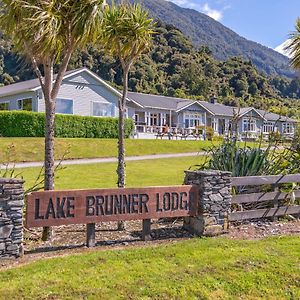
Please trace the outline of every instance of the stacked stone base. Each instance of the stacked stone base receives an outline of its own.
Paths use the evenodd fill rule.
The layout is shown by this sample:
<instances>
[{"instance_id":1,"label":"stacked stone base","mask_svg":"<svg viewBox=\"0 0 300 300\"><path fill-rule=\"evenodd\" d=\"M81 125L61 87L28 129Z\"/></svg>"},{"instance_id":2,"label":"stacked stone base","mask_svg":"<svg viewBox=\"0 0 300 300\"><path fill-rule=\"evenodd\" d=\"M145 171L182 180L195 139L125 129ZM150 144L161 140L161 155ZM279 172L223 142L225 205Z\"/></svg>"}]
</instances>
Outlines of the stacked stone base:
<instances>
[{"instance_id":1,"label":"stacked stone base","mask_svg":"<svg viewBox=\"0 0 300 300\"><path fill-rule=\"evenodd\" d=\"M0 179L0 258L12 258L19 257L23 255L23 216L24 198L23 181L15 179Z\"/></svg>"},{"instance_id":2,"label":"stacked stone base","mask_svg":"<svg viewBox=\"0 0 300 300\"><path fill-rule=\"evenodd\" d=\"M230 212L232 195L231 194L231 172L213 171L187 171L184 183L190 185L190 184L199 186L198 216L185 218L184 227L191 232L200 236L215 236L227 232L229 225L228 216Z\"/></svg>"}]
</instances>

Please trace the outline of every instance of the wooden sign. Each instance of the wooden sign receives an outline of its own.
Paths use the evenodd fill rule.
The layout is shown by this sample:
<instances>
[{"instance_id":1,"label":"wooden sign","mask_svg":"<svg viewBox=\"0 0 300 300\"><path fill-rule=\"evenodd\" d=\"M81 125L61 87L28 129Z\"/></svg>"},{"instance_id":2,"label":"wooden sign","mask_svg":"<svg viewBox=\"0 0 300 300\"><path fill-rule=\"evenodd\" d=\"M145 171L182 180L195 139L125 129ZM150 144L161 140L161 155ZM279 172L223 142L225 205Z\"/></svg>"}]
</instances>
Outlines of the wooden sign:
<instances>
[{"instance_id":1,"label":"wooden sign","mask_svg":"<svg viewBox=\"0 0 300 300\"><path fill-rule=\"evenodd\" d=\"M138 220L191 216L196 214L198 199L198 188L194 186L171 186L169 187L126 188L124 189L104 189L57 191L36 192L27 196L26 223L28 227L39 227L56 226L74 224L89 224L93 223L115 221Z\"/></svg>"}]
</instances>

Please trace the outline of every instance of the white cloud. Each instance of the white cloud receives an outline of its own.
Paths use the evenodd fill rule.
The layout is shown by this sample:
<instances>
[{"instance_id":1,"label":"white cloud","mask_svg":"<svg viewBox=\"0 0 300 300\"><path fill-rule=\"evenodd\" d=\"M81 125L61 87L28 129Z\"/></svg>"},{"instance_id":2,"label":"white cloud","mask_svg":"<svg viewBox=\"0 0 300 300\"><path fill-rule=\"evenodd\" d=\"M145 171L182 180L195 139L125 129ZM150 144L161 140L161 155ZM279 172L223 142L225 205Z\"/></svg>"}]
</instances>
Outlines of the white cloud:
<instances>
[{"instance_id":1,"label":"white cloud","mask_svg":"<svg viewBox=\"0 0 300 300\"><path fill-rule=\"evenodd\" d=\"M223 15L223 10L230 8L230 6L226 6L221 10L214 9L210 7L208 3L202 4L204 5L198 5L200 4L193 1L187 0L168 0L180 6L197 9L198 10L203 13L216 20L216 21L220 21L222 19Z\"/></svg>"},{"instance_id":2,"label":"white cloud","mask_svg":"<svg viewBox=\"0 0 300 300\"><path fill-rule=\"evenodd\" d=\"M285 47L289 44L290 40L287 40L275 48L273 49L276 51L288 57L291 57L291 55L290 51L285 49Z\"/></svg>"},{"instance_id":3,"label":"white cloud","mask_svg":"<svg viewBox=\"0 0 300 300\"><path fill-rule=\"evenodd\" d=\"M206 3L202 6L201 11L206 14L210 17L216 20L216 21L220 21L222 19L223 15L222 11L210 8L208 4L209 3Z\"/></svg>"}]
</instances>

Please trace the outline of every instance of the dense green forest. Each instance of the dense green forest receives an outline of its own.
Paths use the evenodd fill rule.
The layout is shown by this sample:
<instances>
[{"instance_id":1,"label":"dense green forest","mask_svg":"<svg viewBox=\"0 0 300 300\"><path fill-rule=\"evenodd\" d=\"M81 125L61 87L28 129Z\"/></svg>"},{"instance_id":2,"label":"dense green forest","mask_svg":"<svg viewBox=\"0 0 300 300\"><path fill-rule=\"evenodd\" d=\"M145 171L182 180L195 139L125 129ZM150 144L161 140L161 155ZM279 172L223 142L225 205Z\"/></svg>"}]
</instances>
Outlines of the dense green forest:
<instances>
[{"instance_id":1,"label":"dense green forest","mask_svg":"<svg viewBox=\"0 0 300 300\"><path fill-rule=\"evenodd\" d=\"M289 66L288 58L271 49L260 44L246 39L240 36L236 33L219 22L206 15L195 10L181 7L170 1L158 0L127 0L133 2L141 2L143 6L147 9L154 18L161 20L168 24L172 24L183 32L185 36L189 37L192 41L195 47L205 46L209 46L215 58L219 60L226 60L234 56L241 56L252 61L252 62L259 70L264 72L269 75L294 76L294 73Z\"/></svg>"},{"instance_id":2,"label":"dense green forest","mask_svg":"<svg viewBox=\"0 0 300 300\"><path fill-rule=\"evenodd\" d=\"M158 23L153 45L151 51L147 54L143 55L139 62L133 67L130 74L129 87L131 91L159 94L177 97L206 100L213 96L218 96L221 103L234 106L252 106L295 117L300 117L300 81L296 79L291 80L286 78L276 77L269 77L258 72L252 63L240 57L234 57L224 61L219 61L214 58L211 51L208 47L195 48L190 40L183 35L181 31L170 25ZM120 64L113 58L104 54L100 48L90 47L86 51L75 53L70 63L70 69L86 66L106 80L117 87L121 87L122 81ZM35 77L28 65L19 57L13 54L10 42L2 39L0 45L0 81L3 85L23 80Z\"/></svg>"}]
</instances>

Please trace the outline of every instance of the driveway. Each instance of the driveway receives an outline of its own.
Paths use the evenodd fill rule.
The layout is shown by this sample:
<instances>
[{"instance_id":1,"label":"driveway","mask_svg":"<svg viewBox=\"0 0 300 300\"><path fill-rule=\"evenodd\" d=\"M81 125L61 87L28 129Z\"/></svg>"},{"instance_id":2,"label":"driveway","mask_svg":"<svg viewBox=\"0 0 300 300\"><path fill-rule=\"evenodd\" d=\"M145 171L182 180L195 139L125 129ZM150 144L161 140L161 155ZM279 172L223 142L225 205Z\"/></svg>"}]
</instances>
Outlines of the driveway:
<instances>
[{"instance_id":1,"label":"driveway","mask_svg":"<svg viewBox=\"0 0 300 300\"><path fill-rule=\"evenodd\" d=\"M149 155L139 156L130 156L126 157L126 161L132 161L149 160L169 158L175 158L195 156L199 155L203 155L206 153L202 152L192 152L190 153L186 153L164 154ZM62 166L73 165L82 165L86 164L105 163L114 163L118 161L119 160L115 157L111 157L107 158L101 158L79 159L65 160L61 161ZM26 168L42 167L44 163L42 162L21 162L19 163L11 164L7 167L10 168L10 169L14 167L15 169ZM56 160L55 164L57 165L60 162ZM1 167L5 167L3 164Z\"/></svg>"}]
</instances>

